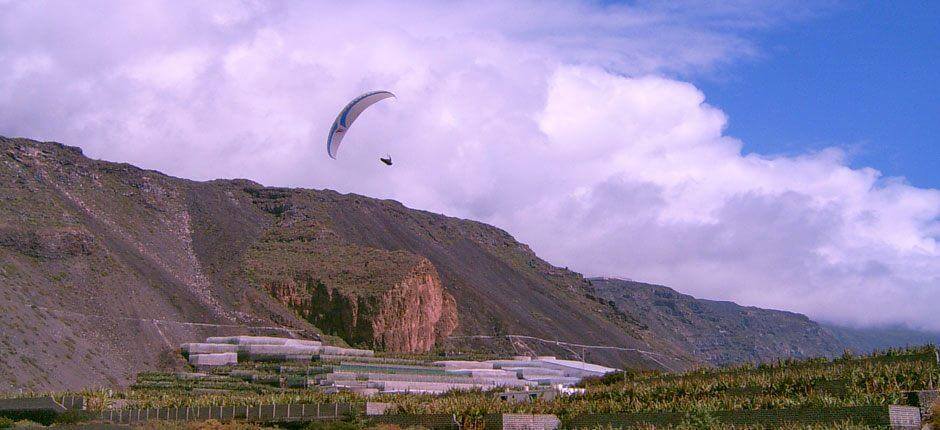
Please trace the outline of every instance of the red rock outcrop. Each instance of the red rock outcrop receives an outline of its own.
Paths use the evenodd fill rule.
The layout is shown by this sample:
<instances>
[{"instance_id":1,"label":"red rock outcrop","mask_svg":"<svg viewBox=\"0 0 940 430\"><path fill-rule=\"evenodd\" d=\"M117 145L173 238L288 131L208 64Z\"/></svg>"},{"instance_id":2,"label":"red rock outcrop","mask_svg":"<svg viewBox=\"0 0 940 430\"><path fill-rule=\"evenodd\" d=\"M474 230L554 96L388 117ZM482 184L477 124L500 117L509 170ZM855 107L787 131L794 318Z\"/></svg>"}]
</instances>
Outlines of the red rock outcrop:
<instances>
[{"instance_id":1,"label":"red rock outcrop","mask_svg":"<svg viewBox=\"0 0 940 430\"><path fill-rule=\"evenodd\" d=\"M428 259L406 251L391 251L349 244L329 233L329 228L318 222L305 222L270 234L254 247L248 258L248 270L253 280L279 301L325 332L342 338L349 344L397 352L415 353L428 351L454 331L458 323L456 303L453 297L445 291L436 268Z\"/></svg>"},{"instance_id":2,"label":"red rock outcrop","mask_svg":"<svg viewBox=\"0 0 940 430\"><path fill-rule=\"evenodd\" d=\"M382 295L377 312L371 320L374 343L389 351L412 352L425 352L430 350L438 340L450 335L457 326L456 307L453 297L444 291L437 271L428 259L421 259L406 277L394 287Z\"/></svg>"}]
</instances>

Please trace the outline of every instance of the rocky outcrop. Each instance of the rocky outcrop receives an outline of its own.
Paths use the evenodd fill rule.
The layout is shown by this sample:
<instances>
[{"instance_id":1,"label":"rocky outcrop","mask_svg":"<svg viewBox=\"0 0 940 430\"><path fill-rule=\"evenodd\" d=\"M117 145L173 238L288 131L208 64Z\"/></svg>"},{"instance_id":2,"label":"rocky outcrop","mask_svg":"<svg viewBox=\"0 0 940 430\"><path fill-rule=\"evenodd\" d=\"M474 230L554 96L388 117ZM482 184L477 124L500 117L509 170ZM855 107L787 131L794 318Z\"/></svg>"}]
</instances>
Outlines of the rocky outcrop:
<instances>
[{"instance_id":1,"label":"rocky outcrop","mask_svg":"<svg viewBox=\"0 0 940 430\"><path fill-rule=\"evenodd\" d=\"M88 233L79 228L74 227L58 228L45 228L31 229L0 224L0 247L7 247L22 254L38 258L52 260L91 254L92 239Z\"/></svg>"},{"instance_id":2,"label":"rocky outcrop","mask_svg":"<svg viewBox=\"0 0 940 430\"><path fill-rule=\"evenodd\" d=\"M437 341L445 338L451 334L457 325L456 305L452 296L444 291L437 271L427 259L422 259L401 282L383 294L379 302L378 311L371 320L374 344L389 351L410 352L420 352L429 351Z\"/></svg>"},{"instance_id":3,"label":"rocky outcrop","mask_svg":"<svg viewBox=\"0 0 940 430\"><path fill-rule=\"evenodd\" d=\"M295 310L299 315L328 334L339 336L350 344L390 351L415 353L428 351L454 331L458 320L455 299L444 289L435 266L427 259L405 251L388 251L343 243L322 224L314 222L292 227L275 228L250 251L247 262L251 279L282 303Z\"/></svg>"}]
</instances>

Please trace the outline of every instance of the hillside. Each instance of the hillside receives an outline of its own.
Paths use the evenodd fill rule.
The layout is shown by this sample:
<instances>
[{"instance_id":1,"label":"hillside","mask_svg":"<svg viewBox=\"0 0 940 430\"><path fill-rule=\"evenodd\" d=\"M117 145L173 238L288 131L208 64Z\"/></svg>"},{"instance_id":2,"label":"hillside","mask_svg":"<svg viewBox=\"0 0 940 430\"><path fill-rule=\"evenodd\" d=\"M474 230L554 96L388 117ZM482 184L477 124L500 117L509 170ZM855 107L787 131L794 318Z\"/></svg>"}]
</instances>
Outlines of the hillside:
<instances>
[{"instance_id":1,"label":"hillside","mask_svg":"<svg viewBox=\"0 0 940 430\"><path fill-rule=\"evenodd\" d=\"M246 180L189 181L128 165L87 159L78 148L29 140L0 138L0 263L3 294L0 303L0 347L4 356L18 357L0 362L0 389L28 388L38 389L127 384L140 370L178 366L173 345L210 335L272 332L265 327L288 327L307 337L318 337L321 329L347 342L406 352L424 352L452 335L445 348L484 348L508 354L514 350L566 354L566 349L519 344L469 345L460 336L512 334L650 350L666 354L673 368L693 362L683 351L655 339L631 318L590 297L581 275L551 266L502 230L479 223L406 208L399 203L328 191L268 188ZM591 358L608 364L659 368L657 362L635 352L610 351ZM410 303L424 304L416 313Z\"/></svg>"},{"instance_id":2,"label":"hillside","mask_svg":"<svg viewBox=\"0 0 940 430\"><path fill-rule=\"evenodd\" d=\"M677 370L704 363L717 364L842 353L845 341L801 315L698 300L663 287L604 279L585 280L580 274L550 265L506 232L486 224L408 208L397 202L325 190L271 188L246 180L189 181L123 164L88 159L77 147L0 137L0 355L15 358L0 360L0 389L60 389L129 384L140 370L171 370L182 365L175 350L177 344L216 335L267 334L299 336L401 353L456 352L553 355L580 358L611 366ZM581 344L618 348L584 349Z\"/></svg>"},{"instance_id":3,"label":"hillside","mask_svg":"<svg viewBox=\"0 0 940 430\"><path fill-rule=\"evenodd\" d=\"M174 347L182 341L217 334L266 333L271 331L244 327L290 326L316 336L316 329L285 309L269 296L248 286L237 259L272 221L244 195L233 193L223 184L186 181L127 165L89 160L78 149L60 145L0 138L0 278L3 288L0 311L0 390L125 385L139 370L180 366Z\"/></svg>"},{"instance_id":4,"label":"hillside","mask_svg":"<svg viewBox=\"0 0 940 430\"><path fill-rule=\"evenodd\" d=\"M456 326L442 346L446 349L481 352L550 354L565 355L571 352L555 345L518 341L511 344L466 340L463 336L517 334L563 341L643 349L668 354L679 368L690 362L683 352L661 342L636 324L633 317L616 311L588 294L588 284L579 274L555 267L538 258L527 246L518 242L504 231L485 224L407 208L397 202L373 199L356 195L343 195L332 191L260 189L249 188L247 192L255 197L255 205L275 209L279 234L289 229L298 229L306 235L304 240L262 240L257 248L306 246L307 250L281 271L280 280L261 281L261 287L274 291L271 285L300 283L315 277L328 289L336 289L362 297L366 290L381 289L382 277L389 274L389 270L372 270L376 263L356 258L349 249L419 256L430 262L456 309ZM659 367L658 362L635 352L605 351L591 358L605 364ZM260 266L272 267L272 262L290 260L271 256L258 256ZM366 278L368 282L350 282L360 271L370 271L377 275ZM315 254L326 254L331 257L310 257ZM321 321L311 320L326 330Z\"/></svg>"},{"instance_id":5,"label":"hillside","mask_svg":"<svg viewBox=\"0 0 940 430\"><path fill-rule=\"evenodd\" d=\"M699 299L664 286L613 278L590 278L592 293L602 300L612 302L620 312L637 316L639 321L657 336L689 352L695 359L718 366L748 362L759 363L785 358L836 357L847 349L859 355L889 348L940 343L940 334L913 330L900 327L880 328L852 328L830 324L820 324L801 314L739 305L734 302Z\"/></svg>"},{"instance_id":6,"label":"hillside","mask_svg":"<svg viewBox=\"0 0 940 430\"><path fill-rule=\"evenodd\" d=\"M897 326L870 328L857 328L841 326L830 324L821 324L829 332L842 344L847 348L857 352L866 352L871 350L931 344L940 346L940 333L925 332Z\"/></svg>"},{"instance_id":7,"label":"hillside","mask_svg":"<svg viewBox=\"0 0 940 430\"><path fill-rule=\"evenodd\" d=\"M679 293L669 287L610 278L591 278L591 283L596 295L605 300L613 301L622 312L640 316L642 322L659 336L681 346L698 358L715 365L724 365L743 362L763 362L782 357L804 358L836 355L843 351L844 345L823 327L803 315L789 312L741 306L731 302L705 300Z\"/></svg>"}]
</instances>

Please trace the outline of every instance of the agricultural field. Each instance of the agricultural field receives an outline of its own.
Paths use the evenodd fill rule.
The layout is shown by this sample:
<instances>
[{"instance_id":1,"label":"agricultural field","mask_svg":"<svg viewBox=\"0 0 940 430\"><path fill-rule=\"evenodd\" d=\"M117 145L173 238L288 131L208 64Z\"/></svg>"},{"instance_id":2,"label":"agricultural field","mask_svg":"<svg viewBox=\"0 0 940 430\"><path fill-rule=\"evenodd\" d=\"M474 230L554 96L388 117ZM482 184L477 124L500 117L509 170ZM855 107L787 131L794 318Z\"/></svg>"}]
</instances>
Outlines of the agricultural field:
<instances>
[{"instance_id":1,"label":"agricultural field","mask_svg":"<svg viewBox=\"0 0 940 430\"><path fill-rule=\"evenodd\" d=\"M248 363L214 369L210 377L191 379L183 374L161 373L142 373L128 390L116 392L104 390L73 393L87 398L88 409L229 406L247 406L265 404L307 404L385 402L395 405L387 414L406 415L452 415L464 423L480 422L486 416L503 413L555 414L569 428L727 428L727 423L742 420L735 428L831 428L835 429L884 428L883 419L876 416L888 406L911 404L909 392L934 389L940 385L940 367L935 346L884 351L861 357L845 356L833 360L821 359L798 361L785 360L767 364L701 369L678 374L627 371L583 381L584 394L558 397L550 401L508 402L501 400L491 391L452 392L442 395L379 394L367 398L350 392L329 393L316 386L304 386L306 381L341 365L337 363L285 364L271 363ZM390 367L422 364L419 357L399 358L385 357Z\"/></svg>"},{"instance_id":2,"label":"agricultural field","mask_svg":"<svg viewBox=\"0 0 940 430\"><path fill-rule=\"evenodd\" d=\"M651 413L704 414L723 411L794 409L834 409L852 407L897 405L907 403L906 392L933 389L940 385L940 368L934 346L901 350L891 350L862 357L844 357L833 360L784 361L756 366L743 366L720 369L704 369L680 374L636 373L613 374L603 378L585 381L586 394L577 396L561 397L553 401L516 404L503 403L483 393L462 393L431 399L409 397L394 399L402 410L412 413L436 413L479 414L499 412L550 413L565 418L588 414L619 413Z\"/></svg>"}]
</instances>

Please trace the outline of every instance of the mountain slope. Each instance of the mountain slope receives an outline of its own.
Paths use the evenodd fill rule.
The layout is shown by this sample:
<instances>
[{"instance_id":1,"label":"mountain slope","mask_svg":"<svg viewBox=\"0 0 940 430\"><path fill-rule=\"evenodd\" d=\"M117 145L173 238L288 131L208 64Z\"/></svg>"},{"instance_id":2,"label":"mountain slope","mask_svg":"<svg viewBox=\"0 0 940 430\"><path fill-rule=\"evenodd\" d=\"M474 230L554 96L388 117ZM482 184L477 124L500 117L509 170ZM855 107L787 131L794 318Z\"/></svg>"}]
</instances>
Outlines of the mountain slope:
<instances>
[{"instance_id":1,"label":"mountain slope","mask_svg":"<svg viewBox=\"0 0 940 430\"><path fill-rule=\"evenodd\" d=\"M844 345L827 330L804 315L789 312L741 306L731 302L705 300L679 293L669 287L611 278L590 278L596 296L613 302L620 311L638 316L658 336L682 347L704 361L716 365L724 365L743 362L762 362L784 357L800 358L835 355L842 352Z\"/></svg>"},{"instance_id":2,"label":"mountain slope","mask_svg":"<svg viewBox=\"0 0 940 430\"><path fill-rule=\"evenodd\" d=\"M898 326L869 328L857 328L841 326L830 324L823 324L824 328L829 332L846 348L858 353L866 353L874 350L930 344L940 345L940 333L920 331Z\"/></svg>"},{"instance_id":3,"label":"mountain slope","mask_svg":"<svg viewBox=\"0 0 940 430\"><path fill-rule=\"evenodd\" d=\"M536 344L514 345L467 343L459 341L462 336L479 335L520 334L549 339L652 350L665 353L680 366L689 362L684 353L651 337L628 317L593 299L587 293L587 283L579 274L555 267L538 258L527 246L516 241L506 232L485 224L407 208L395 201L379 200L356 195L344 195L331 191L246 188L255 198L255 205L277 209L279 226L300 226L309 238L313 234L320 250L336 256L347 246L407 253L427 258L437 270L444 288L455 300L459 324L445 347L452 349L463 349L566 354L567 350ZM641 354L608 351L591 358L608 364L660 367L656 362ZM337 269L319 268L320 275ZM340 259L337 263L348 264L349 259ZM287 270L296 275L299 271Z\"/></svg>"},{"instance_id":4,"label":"mountain slope","mask_svg":"<svg viewBox=\"0 0 940 430\"><path fill-rule=\"evenodd\" d=\"M606 364L655 367L665 360L672 367L684 367L693 361L682 351L651 336L631 318L590 297L581 275L549 265L505 232L484 224L406 208L399 203L328 191L267 188L246 180L189 181L123 164L87 159L78 148L23 139L0 139L0 354L17 358L0 360L0 389L47 389L126 384L140 370L180 366L172 351L177 344L215 334L271 332L263 327L286 327L314 337L321 333L312 323L351 342L400 350L424 350L434 346L447 349L486 348L501 352L568 353L557 345L481 344L464 336L512 334L655 351L665 355L655 360L637 352L611 350L591 358ZM395 313L407 303L428 303L417 313ZM322 296L339 297L341 312L323 304ZM347 314L331 323L330 315ZM410 317L416 324L397 324ZM433 334L431 338L416 335L418 331Z\"/></svg>"},{"instance_id":5,"label":"mountain slope","mask_svg":"<svg viewBox=\"0 0 940 430\"><path fill-rule=\"evenodd\" d=\"M216 184L185 181L122 164L98 162L83 157L79 149L22 140L0 139L0 280L3 292L0 302L0 351L5 358L0 361L0 385L5 389L73 388L127 383L139 369L179 366L171 349L180 342L214 333L241 332L247 329L212 325L289 326L315 333L315 329L293 315L268 296L250 288L236 274L240 267L230 257L240 255L265 227L265 216L245 198L228 193Z\"/></svg>"},{"instance_id":6,"label":"mountain slope","mask_svg":"<svg viewBox=\"0 0 940 430\"><path fill-rule=\"evenodd\" d=\"M860 334L827 330L801 315L694 299L665 287L601 278L588 280L573 272L552 266L502 230L488 225L408 208L397 202L323 190L269 188L247 180L188 181L128 165L87 159L79 149L58 144L0 137L0 358L0 389L55 389L124 385L142 370L180 368L176 345L218 334L290 334L401 352L439 350L551 355L582 357L601 364L676 370L702 363L721 364L841 353L845 344L872 342ZM608 348L590 349L580 345L602 345Z\"/></svg>"}]
</instances>

